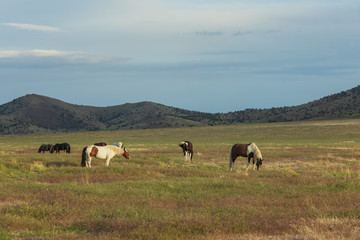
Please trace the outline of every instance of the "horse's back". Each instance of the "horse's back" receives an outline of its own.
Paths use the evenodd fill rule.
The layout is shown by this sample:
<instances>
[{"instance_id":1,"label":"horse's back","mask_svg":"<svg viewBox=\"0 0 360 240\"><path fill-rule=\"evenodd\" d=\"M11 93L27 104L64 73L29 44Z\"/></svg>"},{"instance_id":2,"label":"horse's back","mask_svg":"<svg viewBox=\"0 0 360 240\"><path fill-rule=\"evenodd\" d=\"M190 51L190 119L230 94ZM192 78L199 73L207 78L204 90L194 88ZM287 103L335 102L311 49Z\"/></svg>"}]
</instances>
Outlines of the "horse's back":
<instances>
[{"instance_id":1,"label":"horse's back","mask_svg":"<svg viewBox=\"0 0 360 240\"><path fill-rule=\"evenodd\" d=\"M184 141L179 144L179 145L184 151L193 152L193 144L189 141Z\"/></svg>"},{"instance_id":2,"label":"horse's back","mask_svg":"<svg viewBox=\"0 0 360 240\"><path fill-rule=\"evenodd\" d=\"M96 143L93 145L98 146L105 146L108 144L104 142L98 142L100 143Z\"/></svg>"},{"instance_id":3,"label":"horse's back","mask_svg":"<svg viewBox=\"0 0 360 240\"><path fill-rule=\"evenodd\" d=\"M100 159L105 159L109 157L109 156L112 157L115 155L111 149L108 148L110 147L109 145L105 146L102 146L90 145L86 147L86 155L89 157L93 157L93 156Z\"/></svg>"},{"instance_id":4,"label":"horse's back","mask_svg":"<svg viewBox=\"0 0 360 240\"><path fill-rule=\"evenodd\" d=\"M231 149L231 152L232 156L238 156L247 157L248 144L234 144Z\"/></svg>"}]
</instances>

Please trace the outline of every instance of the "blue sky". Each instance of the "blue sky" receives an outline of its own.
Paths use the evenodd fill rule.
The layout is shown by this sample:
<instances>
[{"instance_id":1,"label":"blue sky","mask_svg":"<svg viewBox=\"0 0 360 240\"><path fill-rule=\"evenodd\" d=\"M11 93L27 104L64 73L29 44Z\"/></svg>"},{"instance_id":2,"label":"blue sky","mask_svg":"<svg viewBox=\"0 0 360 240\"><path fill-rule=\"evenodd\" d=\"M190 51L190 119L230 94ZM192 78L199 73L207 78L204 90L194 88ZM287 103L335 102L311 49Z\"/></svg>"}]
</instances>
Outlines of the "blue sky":
<instances>
[{"instance_id":1,"label":"blue sky","mask_svg":"<svg viewBox=\"0 0 360 240\"><path fill-rule=\"evenodd\" d=\"M60 1L38 0L1 0L0 5L0 78L1 88L0 105L30 93L40 94L76 104L99 106L110 106L130 102L151 101L171 106L206 112L226 112L254 108L267 108L302 104L324 96L352 88L360 84L360 2L351 0L237 0L187 0L64 0Z\"/></svg>"}]
</instances>

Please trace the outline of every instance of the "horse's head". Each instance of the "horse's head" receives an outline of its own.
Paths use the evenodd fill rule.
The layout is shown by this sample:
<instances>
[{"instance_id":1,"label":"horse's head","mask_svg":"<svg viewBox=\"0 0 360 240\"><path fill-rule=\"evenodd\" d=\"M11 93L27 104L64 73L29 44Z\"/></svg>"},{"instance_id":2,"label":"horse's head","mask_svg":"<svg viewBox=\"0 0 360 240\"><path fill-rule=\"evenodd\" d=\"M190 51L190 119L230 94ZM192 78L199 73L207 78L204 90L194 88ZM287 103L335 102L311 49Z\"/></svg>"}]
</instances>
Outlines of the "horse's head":
<instances>
[{"instance_id":1,"label":"horse's head","mask_svg":"<svg viewBox=\"0 0 360 240\"><path fill-rule=\"evenodd\" d=\"M122 154L124 158L125 157L126 159L130 159L129 151L128 153L125 148L124 146L124 153Z\"/></svg>"},{"instance_id":2,"label":"horse's head","mask_svg":"<svg viewBox=\"0 0 360 240\"><path fill-rule=\"evenodd\" d=\"M55 149L55 146L52 146L50 150L50 153L54 153Z\"/></svg>"},{"instance_id":3,"label":"horse's head","mask_svg":"<svg viewBox=\"0 0 360 240\"><path fill-rule=\"evenodd\" d=\"M257 170L259 170L259 169L262 164L263 159L262 158L258 158L256 162L256 163Z\"/></svg>"}]
</instances>

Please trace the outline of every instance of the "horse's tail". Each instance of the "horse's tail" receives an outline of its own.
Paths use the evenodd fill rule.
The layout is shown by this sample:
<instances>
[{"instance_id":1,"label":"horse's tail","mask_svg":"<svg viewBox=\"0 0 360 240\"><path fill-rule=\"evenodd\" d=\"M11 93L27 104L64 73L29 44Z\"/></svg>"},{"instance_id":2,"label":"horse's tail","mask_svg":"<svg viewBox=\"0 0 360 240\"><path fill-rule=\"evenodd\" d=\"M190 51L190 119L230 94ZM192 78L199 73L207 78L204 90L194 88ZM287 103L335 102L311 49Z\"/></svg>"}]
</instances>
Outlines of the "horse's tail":
<instances>
[{"instance_id":1,"label":"horse's tail","mask_svg":"<svg viewBox=\"0 0 360 240\"><path fill-rule=\"evenodd\" d=\"M86 151L87 147L85 147L82 152L82 156L81 165L82 167L86 167Z\"/></svg>"},{"instance_id":2,"label":"horse's tail","mask_svg":"<svg viewBox=\"0 0 360 240\"><path fill-rule=\"evenodd\" d=\"M233 153L232 153L234 145L230 148L230 153L229 160L230 158L229 163L229 171L231 172L234 162L233 161Z\"/></svg>"}]
</instances>

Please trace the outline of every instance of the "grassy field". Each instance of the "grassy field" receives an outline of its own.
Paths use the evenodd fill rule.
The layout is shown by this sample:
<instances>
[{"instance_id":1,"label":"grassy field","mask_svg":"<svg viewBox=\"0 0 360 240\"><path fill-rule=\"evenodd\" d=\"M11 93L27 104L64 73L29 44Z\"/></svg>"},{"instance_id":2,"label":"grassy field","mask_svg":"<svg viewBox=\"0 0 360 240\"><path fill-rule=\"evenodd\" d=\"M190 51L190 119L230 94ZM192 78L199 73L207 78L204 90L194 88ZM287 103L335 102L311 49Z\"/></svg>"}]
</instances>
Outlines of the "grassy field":
<instances>
[{"instance_id":1,"label":"grassy field","mask_svg":"<svg viewBox=\"0 0 360 240\"><path fill-rule=\"evenodd\" d=\"M18 135L0 136L0 239L359 239L360 233L360 119L348 120L288 123L234 125L217 127L71 133L40 135ZM120 156L112 159L109 167L104 167L104 160L93 159L91 169L80 167L81 150L85 146L101 140L111 144L120 141L124 142L132 158L128 160ZM232 144L256 142L265 158L261 170L245 172L246 158L239 158L235 161L237 172L229 173L229 151ZM71 154L37 154L40 144L69 142L73 148ZM178 143L183 140L191 140L194 145L194 158L192 163L186 162Z\"/></svg>"}]
</instances>

